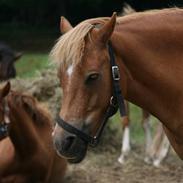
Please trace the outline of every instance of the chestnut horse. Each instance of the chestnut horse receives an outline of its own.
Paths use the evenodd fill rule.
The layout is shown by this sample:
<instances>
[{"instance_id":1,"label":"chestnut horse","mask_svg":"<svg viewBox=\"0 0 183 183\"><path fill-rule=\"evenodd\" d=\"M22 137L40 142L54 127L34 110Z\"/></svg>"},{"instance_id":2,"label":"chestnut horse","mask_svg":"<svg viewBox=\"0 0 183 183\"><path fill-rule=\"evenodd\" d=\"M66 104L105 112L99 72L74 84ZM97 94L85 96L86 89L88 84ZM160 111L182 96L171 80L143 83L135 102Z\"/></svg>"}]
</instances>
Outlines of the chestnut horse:
<instances>
[{"instance_id":1,"label":"chestnut horse","mask_svg":"<svg viewBox=\"0 0 183 183\"><path fill-rule=\"evenodd\" d=\"M142 118L141 122L143 130L144 130L145 142L145 154L144 161L149 164L153 164L154 166L159 167L161 163L167 156L170 148L170 144L165 134L161 123L158 124L155 131L154 138L152 138L151 116L147 111L143 110L142 111ZM124 164L126 161L131 150L131 146L130 142L131 138L130 121L130 117L129 104L127 101L125 102L126 106L127 116L121 118L122 129L123 131L122 142L121 153L118 159L118 163Z\"/></svg>"},{"instance_id":2,"label":"chestnut horse","mask_svg":"<svg viewBox=\"0 0 183 183\"><path fill-rule=\"evenodd\" d=\"M162 128L162 127L161 123L159 123L155 134L155 138L153 140L152 138L152 134L151 121L150 114L146 111L142 109L142 122L141 120L143 131L144 129L145 143L145 154L144 161L148 163L153 163L154 166L159 166L162 161L167 155L169 151L169 142ZM127 116L126 116L121 119L122 129L123 130L122 141L121 154L118 159L118 163L124 164L131 150L130 139L131 141L130 118L129 104L126 100L125 104L127 113ZM135 13L136 11L129 5L125 3L125 4L120 15L121 16L129 15Z\"/></svg>"},{"instance_id":3,"label":"chestnut horse","mask_svg":"<svg viewBox=\"0 0 183 183\"><path fill-rule=\"evenodd\" d=\"M57 183L61 182L66 170L66 160L58 157L52 146L52 140L51 136L52 126L52 121L49 114L42 108L41 108L33 97L25 95L12 91L8 95L8 88L10 88L9 84L0 90L1 96L5 97L1 100L1 104L0 108L4 110L6 106L9 110L8 115L9 120L8 131L8 137L7 137L0 141L0 183L25 183L34 182L53 183ZM3 112L1 112L1 119L5 118L2 116Z\"/></svg>"},{"instance_id":4,"label":"chestnut horse","mask_svg":"<svg viewBox=\"0 0 183 183\"><path fill-rule=\"evenodd\" d=\"M74 28L71 25L66 19L61 18L61 30L64 34L58 41L51 53L52 58L58 65L58 74L63 92L63 96L62 107L53 134L54 141L57 151L68 159L68 161L75 163L80 162L86 155L88 144L95 144L95 138L99 137L97 133L103 129L103 121L113 113L108 113L108 109L116 105L111 98L113 96L114 84L119 84L124 98L146 110L159 119L162 123L165 131L175 151L183 160L183 144L182 140L183 136L183 73L183 9L175 8L139 13L117 18L115 12L111 18L97 18L84 21ZM112 75L111 72L111 62L116 61L115 67L112 67ZM125 108L120 104L118 99L118 103L120 109Z\"/></svg>"}]
</instances>

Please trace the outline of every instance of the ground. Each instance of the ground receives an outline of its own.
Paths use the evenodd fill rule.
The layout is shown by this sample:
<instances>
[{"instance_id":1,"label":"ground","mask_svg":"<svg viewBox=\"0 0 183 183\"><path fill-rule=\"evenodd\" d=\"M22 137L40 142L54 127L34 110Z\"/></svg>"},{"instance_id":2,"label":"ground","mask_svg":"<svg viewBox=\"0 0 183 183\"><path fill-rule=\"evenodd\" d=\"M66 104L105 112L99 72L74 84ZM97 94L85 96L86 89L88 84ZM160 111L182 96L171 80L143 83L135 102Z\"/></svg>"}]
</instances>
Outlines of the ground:
<instances>
[{"instance_id":1,"label":"ground","mask_svg":"<svg viewBox=\"0 0 183 183\"><path fill-rule=\"evenodd\" d=\"M156 168L150 165L144 163L143 158L142 147L136 147L130 155L129 159L125 165L120 165L117 161L120 151L110 149L110 146L107 147L109 148L104 151L99 151L95 152L91 151L88 154L86 158L82 163L74 165L69 165L69 167L66 178L65 183L183 183L183 164L179 158L172 152L170 154L167 159L160 168Z\"/></svg>"}]
</instances>

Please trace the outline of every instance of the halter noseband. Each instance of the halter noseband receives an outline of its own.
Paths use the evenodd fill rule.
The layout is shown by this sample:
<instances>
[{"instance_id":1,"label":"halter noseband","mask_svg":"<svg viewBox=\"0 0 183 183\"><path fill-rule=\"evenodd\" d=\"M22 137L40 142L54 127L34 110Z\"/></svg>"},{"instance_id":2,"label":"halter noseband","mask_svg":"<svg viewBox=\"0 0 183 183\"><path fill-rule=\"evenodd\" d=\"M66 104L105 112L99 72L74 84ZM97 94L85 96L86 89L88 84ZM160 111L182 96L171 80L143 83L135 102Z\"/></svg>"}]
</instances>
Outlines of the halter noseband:
<instances>
[{"instance_id":1,"label":"halter noseband","mask_svg":"<svg viewBox=\"0 0 183 183\"><path fill-rule=\"evenodd\" d=\"M8 136L8 133L9 121L6 121L7 117L6 118L8 111L9 113L9 108L7 103L5 100L5 108L4 112L5 112L3 121L0 122L0 139L2 139Z\"/></svg>"},{"instance_id":2,"label":"halter noseband","mask_svg":"<svg viewBox=\"0 0 183 183\"><path fill-rule=\"evenodd\" d=\"M119 69L115 62L115 58L111 42L109 42L108 45L108 50L110 58L110 62L112 75L113 91L113 93L111 97L110 102L103 119L101 125L97 131L96 135L93 137L78 129L68 123L58 116L56 120L57 124L65 130L75 135L93 147L95 147L99 142L99 140L106 124L108 120L108 118L115 114L117 111L119 106L120 114L121 116L125 116L126 114L124 100L121 89L120 88L119 79L120 81L120 74Z\"/></svg>"}]
</instances>

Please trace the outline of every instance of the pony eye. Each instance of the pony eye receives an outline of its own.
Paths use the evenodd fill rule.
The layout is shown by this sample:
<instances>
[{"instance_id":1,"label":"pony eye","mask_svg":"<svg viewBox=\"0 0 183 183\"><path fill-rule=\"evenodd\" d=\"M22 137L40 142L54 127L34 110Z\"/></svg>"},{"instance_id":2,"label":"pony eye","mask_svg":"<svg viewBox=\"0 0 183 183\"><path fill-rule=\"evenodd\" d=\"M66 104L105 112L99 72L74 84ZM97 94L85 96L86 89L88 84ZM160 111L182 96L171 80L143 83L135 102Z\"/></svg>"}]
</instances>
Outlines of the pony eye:
<instances>
[{"instance_id":1,"label":"pony eye","mask_svg":"<svg viewBox=\"0 0 183 183\"><path fill-rule=\"evenodd\" d=\"M98 79L100 75L98 74L100 73L92 73L88 75L86 81L86 83L89 83Z\"/></svg>"}]
</instances>

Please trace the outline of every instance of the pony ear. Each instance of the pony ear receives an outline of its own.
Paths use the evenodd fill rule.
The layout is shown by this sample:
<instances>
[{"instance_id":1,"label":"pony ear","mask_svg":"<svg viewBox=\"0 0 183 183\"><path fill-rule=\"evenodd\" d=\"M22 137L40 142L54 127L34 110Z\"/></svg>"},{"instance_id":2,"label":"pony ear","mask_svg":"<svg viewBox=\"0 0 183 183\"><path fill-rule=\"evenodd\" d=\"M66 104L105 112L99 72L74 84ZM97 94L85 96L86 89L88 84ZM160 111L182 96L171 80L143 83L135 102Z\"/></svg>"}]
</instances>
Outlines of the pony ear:
<instances>
[{"instance_id":1,"label":"pony ear","mask_svg":"<svg viewBox=\"0 0 183 183\"><path fill-rule=\"evenodd\" d=\"M73 28L69 21L64 17L62 15L60 23L60 30L62 34L64 34Z\"/></svg>"},{"instance_id":2,"label":"pony ear","mask_svg":"<svg viewBox=\"0 0 183 183\"><path fill-rule=\"evenodd\" d=\"M0 99L1 99L8 95L9 92L11 87L10 82L6 82L8 83L0 90Z\"/></svg>"},{"instance_id":3,"label":"pony ear","mask_svg":"<svg viewBox=\"0 0 183 183\"><path fill-rule=\"evenodd\" d=\"M23 53L21 52L15 52L14 57L15 62L16 61L22 57Z\"/></svg>"},{"instance_id":4,"label":"pony ear","mask_svg":"<svg viewBox=\"0 0 183 183\"><path fill-rule=\"evenodd\" d=\"M93 36L97 38L96 39L102 43L106 44L107 42L110 38L113 32L116 22L116 13L115 11L109 21L106 22L99 30L94 32L95 35Z\"/></svg>"}]
</instances>

